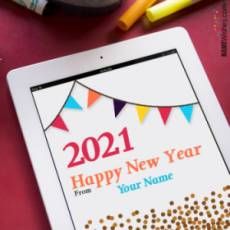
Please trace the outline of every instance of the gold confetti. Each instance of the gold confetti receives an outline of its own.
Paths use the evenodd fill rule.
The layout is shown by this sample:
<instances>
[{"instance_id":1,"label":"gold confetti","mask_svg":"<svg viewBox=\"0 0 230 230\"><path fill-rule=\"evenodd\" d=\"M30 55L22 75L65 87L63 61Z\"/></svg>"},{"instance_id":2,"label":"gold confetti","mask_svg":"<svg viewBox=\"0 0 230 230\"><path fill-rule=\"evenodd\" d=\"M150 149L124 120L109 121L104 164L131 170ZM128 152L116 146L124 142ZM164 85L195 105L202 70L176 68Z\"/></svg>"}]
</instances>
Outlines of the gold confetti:
<instances>
[{"instance_id":1,"label":"gold confetti","mask_svg":"<svg viewBox=\"0 0 230 230\"><path fill-rule=\"evenodd\" d=\"M115 215L108 215L102 218L98 221L101 226L98 230L145 230L145 229L150 230L150 229L159 230L163 229L168 230L172 229L175 230L185 230L189 229L200 230L204 229L207 230L215 230L230 229L230 202L226 201L230 197L230 193L226 193L230 190L230 184L223 187L223 192L215 191L211 191L208 196L206 196L200 199L192 200L196 197L196 194L192 193L189 195L184 197L184 202L180 205L175 205L175 201L169 201L168 209L158 212L156 209L152 208L148 211L144 213L137 210L132 211L129 215L125 215L122 213ZM85 225L85 229L94 230L93 222L90 218Z\"/></svg>"}]
</instances>

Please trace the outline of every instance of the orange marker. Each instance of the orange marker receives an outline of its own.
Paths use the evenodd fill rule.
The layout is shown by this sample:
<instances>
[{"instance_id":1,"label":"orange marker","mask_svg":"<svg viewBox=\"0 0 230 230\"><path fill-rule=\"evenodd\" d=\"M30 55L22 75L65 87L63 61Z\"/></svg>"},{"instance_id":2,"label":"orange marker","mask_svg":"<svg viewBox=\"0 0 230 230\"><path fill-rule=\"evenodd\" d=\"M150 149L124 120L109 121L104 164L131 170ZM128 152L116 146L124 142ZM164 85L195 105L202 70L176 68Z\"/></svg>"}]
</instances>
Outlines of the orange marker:
<instances>
[{"instance_id":1,"label":"orange marker","mask_svg":"<svg viewBox=\"0 0 230 230\"><path fill-rule=\"evenodd\" d=\"M144 14L147 8L148 8L156 2L156 0L136 0L126 12L119 18L118 25L119 28L126 31Z\"/></svg>"}]
</instances>

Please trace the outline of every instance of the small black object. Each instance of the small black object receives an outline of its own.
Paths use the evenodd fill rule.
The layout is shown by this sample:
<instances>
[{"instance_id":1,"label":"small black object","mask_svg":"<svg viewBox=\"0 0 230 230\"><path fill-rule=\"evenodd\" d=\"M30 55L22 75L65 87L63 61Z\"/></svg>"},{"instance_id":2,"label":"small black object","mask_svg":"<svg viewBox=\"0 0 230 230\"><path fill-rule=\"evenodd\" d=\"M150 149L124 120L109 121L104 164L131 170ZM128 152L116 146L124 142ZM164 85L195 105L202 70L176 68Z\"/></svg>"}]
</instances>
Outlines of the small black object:
<instances>
[{"instance_id":1,"label":"small black object","mask_svg":"<svg viewBox=\"0 0 230 230\"><path fill-rule=\"evenodd\" d=\"M50 2L57 4L62 4L62 5L74 7L74 8L79 10L80 11L85 12L96 13L107 12L112 10L119 6L121 2L121 0L50 0Z\"/></svg>"}]
</instances>

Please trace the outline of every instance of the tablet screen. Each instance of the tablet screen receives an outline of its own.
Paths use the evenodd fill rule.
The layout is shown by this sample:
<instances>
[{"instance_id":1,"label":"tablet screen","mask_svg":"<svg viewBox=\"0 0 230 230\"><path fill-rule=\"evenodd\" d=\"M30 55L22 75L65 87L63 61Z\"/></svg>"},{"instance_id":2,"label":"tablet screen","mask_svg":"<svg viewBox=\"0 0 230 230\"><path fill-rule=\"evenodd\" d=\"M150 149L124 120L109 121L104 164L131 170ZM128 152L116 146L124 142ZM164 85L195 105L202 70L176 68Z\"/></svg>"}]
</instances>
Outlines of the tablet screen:
<instances>
[{"instance_id":1,"label":"tablet screen","mask_svg":"<svg viewBox=\"0 0 230 230\"><path fill-rule=\"evenodd\" d=\"M74 229L174 229L185 228L194 229L198 226L202 226L207 229L217 228L222 229L229 224L229 205L226 201L229 197L229 174L220 148L188 74L176 49L167 51L94 70L54 82L32 87L31 91L50 154L65 200ZM82 67L76 65L76 70Z\"/></svg>"}]
</instances>

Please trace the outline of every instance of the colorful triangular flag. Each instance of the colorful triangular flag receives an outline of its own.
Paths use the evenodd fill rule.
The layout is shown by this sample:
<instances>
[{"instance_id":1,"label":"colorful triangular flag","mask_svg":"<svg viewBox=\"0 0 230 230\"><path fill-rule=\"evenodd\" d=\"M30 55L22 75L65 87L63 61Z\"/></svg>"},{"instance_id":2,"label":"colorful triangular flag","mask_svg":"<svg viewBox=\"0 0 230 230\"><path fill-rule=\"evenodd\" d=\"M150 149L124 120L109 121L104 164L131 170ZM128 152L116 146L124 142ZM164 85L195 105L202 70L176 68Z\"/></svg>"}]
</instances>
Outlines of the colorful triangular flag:
<instances>
[{"instance_id":1,"label":"colorful triangular flag","mask_svg":"<svg viewBox=\"0 0 230 230\"><path fill-rule=\"evenodd\" d=\"M65 123L59 114L55 119L51 125L51 126L65 131L69 131Z\"/></svg>"},{"instance_id":2,"label":"colorful triangular flag","mask_svg":"<svg viewBox=\"0 0 230 230\"><path fill-rule=\"evenodd\" d=\"M87 107L89 107L93 105L99 98L101 95L98 93L94 91L90 90L88 92L88 102Z\"/></svg>"},{"instance_id":3,"label":"colorful triangular flag","mask_svg":"<svg viewBox=\"0 0 230 230\"><path fill-rule=\"evenodd\" d=\"M164 123L165 124L166 124L172 108L170 107L159 107L158 109L160 113L162 119Z\"/></svg>"},{"instance_id":4,"label":"colorful triangular flag","mask_svg":"<svg viewBox=\"0 0 230 230\"><path fill-rule=\"evenodd\" d=\"M142 123L147 115L150 109L150 107L138 105L136 105L136 108L140 123L141 122Z\"/></svg>"},{"instance_id":5,"label":"colorful triangular flag","mask_svg":"<svg viewBox=\"0 0 230 230\"><path fill-rule=\"evenodd\" d=\"M120 100L114 99L113 100L114 109L115 117L119 116L118 115L124 107L126 104L126 102Z\"/></svg>"},{"instance_id":6,"label":"colorful triangular flag","mask_svg":"<svg viewBox=\"0 0 230 230\"><path fill-rule=\"evenodd\" d=\"M191 104L192 105L188 105L180 106L180 108L187 121L190 123L191 121L193 110L193 105Z\"/></svg>"},{"instance_id":7,"label":"colorful triangular flag","mask_svg":"<svg viewBox=\"0 0 230 230\"><path fill-rule=\"evenodd\" d=\"M64 106L64 108L69 109L73 109L82 110L82 108L76 100L71 96L69 96Z\"/></svg>"}]
</instances>

